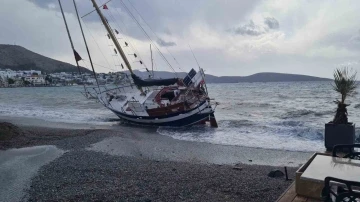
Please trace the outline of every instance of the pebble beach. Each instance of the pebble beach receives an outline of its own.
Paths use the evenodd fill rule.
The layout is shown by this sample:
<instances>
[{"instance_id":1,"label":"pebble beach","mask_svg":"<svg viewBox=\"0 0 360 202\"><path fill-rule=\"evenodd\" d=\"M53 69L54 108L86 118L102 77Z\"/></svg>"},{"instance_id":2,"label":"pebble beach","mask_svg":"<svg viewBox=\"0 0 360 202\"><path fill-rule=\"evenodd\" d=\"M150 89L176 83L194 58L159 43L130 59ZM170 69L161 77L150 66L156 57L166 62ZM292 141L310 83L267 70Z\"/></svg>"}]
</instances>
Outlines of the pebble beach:
<instances>
[{"instance_id":1,"label":"pebble beach","mask_svg":"<svg viewBox=\"0 0 360 202\"><path fill-rule=\"evenodd\" d=\"M11 132L11 137L6 137L0 141L0 188L1 201L150 201L275 201L292 182L292 180L285 181L285 177L271 178L267 176L270 171L278 169L284 171L284 166L287 166L290 179L294 179L296 168L309 157L312 153L261 149L183 141L160 135L149 129L122 127L103 129L94 129L90 128L76 129L53 128L42 126L26 126L15 122L15 125L8 123L1 123L2 134L7 127Z\"/></svg>"}]
</instances>

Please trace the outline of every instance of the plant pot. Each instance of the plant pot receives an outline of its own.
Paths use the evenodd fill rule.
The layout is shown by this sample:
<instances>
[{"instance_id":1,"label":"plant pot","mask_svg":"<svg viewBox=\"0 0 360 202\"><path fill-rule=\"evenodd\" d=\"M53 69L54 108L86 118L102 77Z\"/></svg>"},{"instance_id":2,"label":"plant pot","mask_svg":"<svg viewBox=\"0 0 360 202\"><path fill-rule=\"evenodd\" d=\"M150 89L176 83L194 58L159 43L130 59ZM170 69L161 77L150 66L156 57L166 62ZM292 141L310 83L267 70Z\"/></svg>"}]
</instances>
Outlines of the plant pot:
<instances>
[{"instance_id":1,"label":"plant pot","mask_svg":"<svg viewBox=\"0 0 360 202\"><path fill-rule=\"evenodd\" d=\"M329 123L325 124L325 146L328 151L332 151L332 150L335 145L342 144L354 144L355 142L355 124L338 124Z\"/></svg>"}]
</instances>

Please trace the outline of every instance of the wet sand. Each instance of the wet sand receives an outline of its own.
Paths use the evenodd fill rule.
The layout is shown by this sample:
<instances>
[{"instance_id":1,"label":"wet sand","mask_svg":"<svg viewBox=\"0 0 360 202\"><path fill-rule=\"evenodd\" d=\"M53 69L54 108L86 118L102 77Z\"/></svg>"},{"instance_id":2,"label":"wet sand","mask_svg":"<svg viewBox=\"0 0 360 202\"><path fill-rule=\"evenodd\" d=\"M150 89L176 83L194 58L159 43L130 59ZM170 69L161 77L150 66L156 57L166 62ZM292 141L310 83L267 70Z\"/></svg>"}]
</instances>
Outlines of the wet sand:
<instances>
[{"instance_id":1,"label":"wet sand","mask_svg":"<svg viewBox=\"0 0 360 202\"><path fill-rule=\"evenodd\" d=\"M36 166L28 157L19 158L19 152L12 151L12 156L20 161L23 166L33 165L33 172L25 177L6 178L5 174L0 172L1 183L0 188L6 187L11 180L19 184L18 190L23 190L22 199L32 201L65 200L87 201L91 200L144 201L273 201L290 185L291 181L286 181L282 178L270 178L266 176L271 170L278 169L283 170L283 166L289 166L289 174L292 179L297 166L308 159L311 153L295 152L209 144L205 143L176 140L156 133L154 129L118 126L111 126L103 128L91 127L80 127L69 129L29 125L10 120L18 126L23 133L11 139L0 142L0 149L4 149L40 146L56 149L59 153L51 158L49 154L40 152ZM0 169L11 169L11 164L0 160ZM0 151L0 156L6 154L7 151ZM31 152L36 147L25 149ZM6 194L12 196L5 190Z\"/></svg>"}]
</instances>

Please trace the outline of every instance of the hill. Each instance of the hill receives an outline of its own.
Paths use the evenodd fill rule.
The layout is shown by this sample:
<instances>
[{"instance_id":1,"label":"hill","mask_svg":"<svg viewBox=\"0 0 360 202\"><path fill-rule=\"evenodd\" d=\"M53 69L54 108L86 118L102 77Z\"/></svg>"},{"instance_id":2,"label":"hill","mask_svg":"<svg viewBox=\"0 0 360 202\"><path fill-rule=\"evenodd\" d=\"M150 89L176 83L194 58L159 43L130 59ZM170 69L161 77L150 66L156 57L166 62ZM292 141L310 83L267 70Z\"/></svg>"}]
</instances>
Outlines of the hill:
<instances>
[{"instance_id":1,"label":"hill","mask_svg":"<svg viewBox=\"0 0 360 202\"><path fill-rule=\"evenodd\" d=\"M213 76L215 75L206 74L206 82L209 83L229 83L250 82L283 82L306 81L331 81L331 79L311 76L294 74L274 73L264 72L266 73L259 73L248 76ZM177 77L184 78L186 75L186 73L182 72L175 74L171 72L161 71L155 71L155 77L160 78L170 78ZM144 79L146 75L146 73L145 72L141 72L136 70L134 72L138 75L143 77Z\"/></svg>"},{"instance_id":2,"label":"hill","mask_svg":"<svg viewBox=\"0 0 360 202\"><path fill-rule=\"evenodd\" d=\"M64 72L78 72L77 67L68 63L63 62L52 59L33 52L24 48L20 46L12 45L0 45L0 69L25 70L40 70L47 73ZM293 74L273 73L265 72L267 73L259 73L248 76L216 76L208 74L206 75L206 79L207 83L228 83L251 82L280 82L303 81L330 81L331 79L302 75ZM175 75L173 72L159 71L155 71L155 76L158 78L171 78L175 77L184 78L187 73L183 72L179 72ZM135 70L136 74L144 78L148 77L146 73ZM81 72L92 72L85 68L81 67Z\"/></svg>"},{"instance_id":3,"label":"hill","mask_svg":"<svg viewBox=\"0 0 360 202\"><path fill-rule=\"evenodd\" d=\"M14 45L8 45L0 44L0 69L23 70L40 70L47 73L62 72L76 72L78 71L77 67L68 63L63 62L55 60L33 52L24 48L20 46ZM81 67L81 72L92 72L85 68Z\"/></svg>"}]
</instances>

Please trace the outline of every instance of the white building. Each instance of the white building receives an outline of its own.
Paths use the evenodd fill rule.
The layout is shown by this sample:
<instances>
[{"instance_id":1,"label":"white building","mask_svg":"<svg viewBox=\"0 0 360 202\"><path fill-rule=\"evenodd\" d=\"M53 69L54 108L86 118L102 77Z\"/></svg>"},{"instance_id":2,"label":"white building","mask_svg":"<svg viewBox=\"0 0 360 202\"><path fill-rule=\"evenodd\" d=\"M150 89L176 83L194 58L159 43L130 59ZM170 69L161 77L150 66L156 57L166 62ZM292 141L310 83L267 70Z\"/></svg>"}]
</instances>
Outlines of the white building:
<instances>
[{"instance_id":1,"label":"white building","mask_svg":"<svg viewBox=\"0 0 360 202\"><path fill-rule=\"evenodd\" d=\"M35 74L40 75L41 75L41 71L37 70L26 70L22 71L19 72L22 72L27 75L31 75L35 73Z\"/></svg>"},{"instance_id":2,"label":"white building","mask_svg":"<svg viewBox=\"0 0 360 202\"><path fill-rule=\"evenodd\" d=\"M35 75L30 76L26 77L25 76L25 81L27 81L31 83L32 84L37 85L41 85L45 84L45 80L44 77Z\"/></svg>"},{"instance_id":3,"label":"white building","mask_svg":"<svg viewBox=\"0 0 360 202\"><path fill-rule=\"evenodd\" d=\"M0 68L0 77L2 77L4 79L9 78L13 78L17 75L15 71L9 69L1 70Z\"/></svg>"},{"instance_id":4,"label":"white building","mask_svg":"<svg viewBox=\"0 0 360 202\"><path fill-rule=\"evenodd\" d=\"M41 75L41 71L35 70L23 70L15 71L8 69L2 70L4 69L0 69L0 77L5 78L10 78L21 77L25 77L30 76L34 74Z\"/></svg>"}]
</instances>

